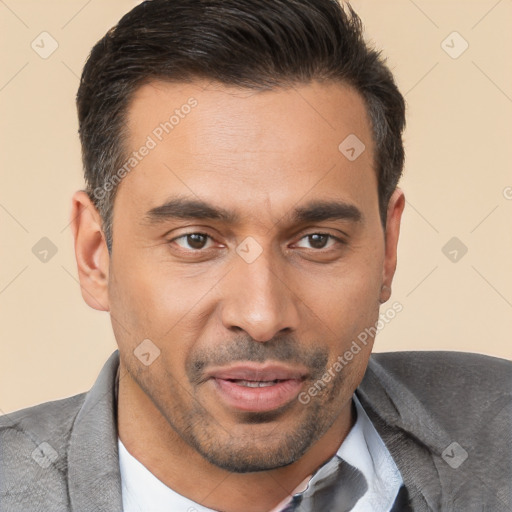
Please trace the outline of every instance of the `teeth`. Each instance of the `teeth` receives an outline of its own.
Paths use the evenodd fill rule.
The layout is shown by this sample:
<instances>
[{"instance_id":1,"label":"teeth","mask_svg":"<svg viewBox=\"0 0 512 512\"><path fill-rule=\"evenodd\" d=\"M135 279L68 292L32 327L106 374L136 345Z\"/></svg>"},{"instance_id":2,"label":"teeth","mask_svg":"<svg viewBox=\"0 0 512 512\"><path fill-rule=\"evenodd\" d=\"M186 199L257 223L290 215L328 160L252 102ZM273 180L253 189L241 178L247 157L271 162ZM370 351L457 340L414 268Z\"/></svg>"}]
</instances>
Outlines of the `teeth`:
<instances>
[{"instance_id":1,"label":"teeth","mask_svg":"<svg viewBox=\"0 0 512 512\"><path fill-rule=\"evenodd\" d=\"M256 381L238 380L233 381L235 382L239 385L246 387L250 387L254 388L261 387L266 387L271 386L277 383L278 382L277 380L269 381Z\"/></svg>"}]
</instances>

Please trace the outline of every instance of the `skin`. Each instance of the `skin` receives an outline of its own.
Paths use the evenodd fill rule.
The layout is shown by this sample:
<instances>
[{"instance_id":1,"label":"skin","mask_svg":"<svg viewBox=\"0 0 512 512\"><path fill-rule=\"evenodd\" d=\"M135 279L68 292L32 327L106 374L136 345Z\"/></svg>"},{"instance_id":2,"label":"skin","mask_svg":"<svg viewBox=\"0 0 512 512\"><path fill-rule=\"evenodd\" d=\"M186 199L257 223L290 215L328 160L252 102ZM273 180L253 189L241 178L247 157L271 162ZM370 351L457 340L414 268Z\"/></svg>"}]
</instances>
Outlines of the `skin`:
<instances>
[{"instance_id":1,"label":"skin","mask_svg":"<svg viewBox=\"0 0 512 512\"><path fill-rule=\"evenodd\" d=\"M346 351L361 331L377 323L380 305L390 297L404 197L398 188L390 199L385 230L379 215L373 140L364 102L352 88L339 83L316 83L262 92L204 83L176 84L153 82L138 89L129 108L127 148L138 150L155 128L192 96L198 103L120 183L114 205L112 255L108 253L99 214L83 190L74 193L72 214L75 250L83 298L94 309L109 311L120 354L118 421L119 435L126 448L160 480L179 493L210 508L231 512L266 512L286 498L305 479L334 454L354 423L351 395L362 380L373 344L369 343L306 406L295 399L285 406L267 413L242 412L226 404L212 380L200 380L216 364L252 361L276 362L308 371L300 391L306 391ZM146 213L174 197L202 201L236 215L237 219L171 218L151 222ZM343 202L359 209L361 220L346 218L296 220L293 211L320 201ZM356 134L367 148L355 161L349 161L337 148L349 134ZM161 354L147 367L133 353L143 339L150 339ZM254 238L262 253L249 264L235 250L248 236ZM203 233L209 237L185 238L184 234Z\"/></svg>"}]
</instances>

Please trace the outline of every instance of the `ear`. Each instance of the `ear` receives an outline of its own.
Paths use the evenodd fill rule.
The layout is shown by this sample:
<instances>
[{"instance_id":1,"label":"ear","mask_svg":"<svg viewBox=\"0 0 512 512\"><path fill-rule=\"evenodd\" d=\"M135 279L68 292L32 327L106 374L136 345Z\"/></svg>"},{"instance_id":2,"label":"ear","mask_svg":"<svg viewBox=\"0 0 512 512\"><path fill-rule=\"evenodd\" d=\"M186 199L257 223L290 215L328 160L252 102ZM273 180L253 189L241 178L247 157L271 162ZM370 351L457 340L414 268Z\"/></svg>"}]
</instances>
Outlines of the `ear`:
<instances>
[{"instance_id":1,"label":"ear","mask_svg":"<svg viewBox=\"0 0 512 512\"><path fill-rule=\"evenodd\" d=\"M83 298L90 307L102 311L109 311L108 286L109 254L105 238L102 230L101 217L88 195L85 191L81 190L74 193L72 199L71 224L74 240L75 255L78 268L79 279Z\"/></svg>"},{"instance_id":2,"label":"ear","mask_svg":"<svg viewBox=\"0 0 512 512\"><path fill-rule=\"evenodd\" d=\"M398 188L393 193L388 203L386 224L385 241L385 256L383 268L382 283L380 302L383 303L390 299L391 293L391 288L392 282L396 268L397 260L397 248L399 236L402 213L405 205L405 197L403 191Z\"/></svg>"}]
</instances>

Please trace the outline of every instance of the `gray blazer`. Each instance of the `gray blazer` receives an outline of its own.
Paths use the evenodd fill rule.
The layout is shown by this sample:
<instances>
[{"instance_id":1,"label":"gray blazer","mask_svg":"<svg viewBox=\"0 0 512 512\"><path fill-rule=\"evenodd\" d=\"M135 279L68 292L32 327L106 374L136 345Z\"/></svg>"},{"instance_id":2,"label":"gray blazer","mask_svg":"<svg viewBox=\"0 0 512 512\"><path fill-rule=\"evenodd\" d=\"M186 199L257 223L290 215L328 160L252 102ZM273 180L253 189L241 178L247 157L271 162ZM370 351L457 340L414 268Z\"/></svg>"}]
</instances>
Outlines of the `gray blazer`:
<instances>
[{"instance_id":1,"label":"gray blazer","mask_svg":"<svg viewBox=\"0 0 512 512\"><path fill-rule=\"evenodd\" d=\"M480 355L451 352L397 352L372 355L364 378L356 393L400 469L414 511L512 512L512 362ZM0 512L115 512L123 510L117 445L115 382L119 359L117 350L108 360L90 391L70 398L43 404L0 417Z\"/></svg>"}]
</instances>

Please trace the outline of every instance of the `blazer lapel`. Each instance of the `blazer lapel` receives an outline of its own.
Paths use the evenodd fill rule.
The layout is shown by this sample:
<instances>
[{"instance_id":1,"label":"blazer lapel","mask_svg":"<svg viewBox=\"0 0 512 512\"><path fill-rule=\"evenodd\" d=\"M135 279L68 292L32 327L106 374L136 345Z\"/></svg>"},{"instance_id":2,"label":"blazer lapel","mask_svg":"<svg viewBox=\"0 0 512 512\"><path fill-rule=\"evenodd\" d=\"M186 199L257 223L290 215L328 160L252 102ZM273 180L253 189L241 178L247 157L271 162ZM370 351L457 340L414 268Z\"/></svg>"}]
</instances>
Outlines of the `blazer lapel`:
<instances>
[{"instance_id":1,"label":"blazer lapel","mask_svg":"<svg viewBox=\"0 0 512 512\"><path fill-rule=\"evenodd\" d=\"M116 420L115 380L119 362L118 353L116 350L105 364L76 418L72 429L68 454L68 481L71 510L75 512L122 512L121 482L117 443L118 438Z\"/></svg>"},{"instance_id":2,"label":"blazer lapel","mask_svg":"<svg viewBox=\"0 0 512 512\"><path fill-rule=\"evenodd\" d=\"M428 413L417 398L382 367L375 359L371 358L364 378L356 393L379 434L382 438L397 465L409 494L414 511L439 511L443 492L439 472L439 462L441 453L451 442L450 436Z\"/></svg>"}]
</instances>

